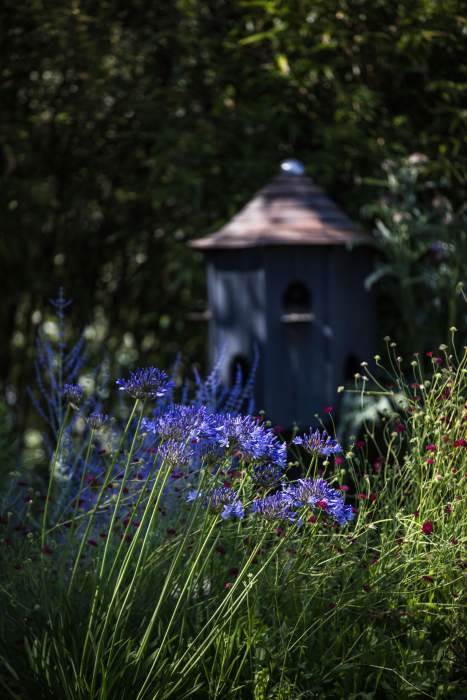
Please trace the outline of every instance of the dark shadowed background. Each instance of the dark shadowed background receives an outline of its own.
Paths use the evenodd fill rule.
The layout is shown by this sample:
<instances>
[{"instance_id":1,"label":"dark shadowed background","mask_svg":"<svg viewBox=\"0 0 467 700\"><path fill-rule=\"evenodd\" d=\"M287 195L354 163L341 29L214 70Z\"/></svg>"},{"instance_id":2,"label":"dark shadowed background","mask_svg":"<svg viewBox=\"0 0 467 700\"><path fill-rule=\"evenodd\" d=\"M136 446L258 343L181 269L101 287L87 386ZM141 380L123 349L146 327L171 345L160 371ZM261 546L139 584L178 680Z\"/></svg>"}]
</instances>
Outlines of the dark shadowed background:
<instances>
[{"instance_id":1,"label":"dark shadowed background","mask_svg":"<svg viewBox=\"0 0 467 700\"><path fill-rule=\"evenodd\" d=\"M0 9L1 47L0 175L1 179L0 268L2 299L0 307L0 384L21 428L27 420L25 387L32 382L33 339L40 325L53 336L48 301L62 285L74 302L67 312L77 334L83 328L97 356L104 347L120 365L153 364L167 367L180 349L187 361L204 362L205 327L188 319L190 312L205 308L204 268L200 255L185 246L188 240L213 230L227 220L277 171L278 163L286 157L299 157L310 176L354 218L380 195L376 187L385 161L420 151L429 158L423 177L458 208L465 201L467 72L464 60L467 35L465 5L459 0L304 0L231 2L226 0L182 0L158 3L151 0L63 0L56 2L6 0ZM384 326L396 334L401 312L383 296Z\"/></svg>"}]
</instances>

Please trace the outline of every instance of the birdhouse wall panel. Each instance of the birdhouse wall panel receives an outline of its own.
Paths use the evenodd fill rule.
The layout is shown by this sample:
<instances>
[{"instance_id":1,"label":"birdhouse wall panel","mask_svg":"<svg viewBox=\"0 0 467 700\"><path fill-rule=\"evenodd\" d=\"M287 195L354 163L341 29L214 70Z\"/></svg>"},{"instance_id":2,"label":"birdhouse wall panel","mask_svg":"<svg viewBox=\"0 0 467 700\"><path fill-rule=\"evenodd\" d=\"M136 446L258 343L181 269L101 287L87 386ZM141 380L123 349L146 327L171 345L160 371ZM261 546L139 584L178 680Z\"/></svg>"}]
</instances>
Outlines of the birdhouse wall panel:
<instances>
[{"instance_id":1,"label":"birdhouse wall panel","mask_svg":"<svg viewBox=\"0 0 467 700\"><path fill-rule=\"evenodd\" d=\"M222 379L227 386L233 383L237 362L244 371L253 364L256 349L262 358L266 339L265 276L263 268L253 267L251 261L237 261L236 265L231 265L229 260L222 259L209 262L208 271L208 293L211 312L209 346L211 367L220 352L223 356L221 367ZM256 383L257 400L261 399L262 389L264 385L262 367L260 363Z\"/></svg>"},{"instance_id":2,"label":"birdhouse wall panel","mask_svg":"<svg viewBox=\"0 0 467 700\"><path fill-rule=\"evenodd\" d=\"M265 255L267 314L267 342L264 359L266 380L266 408L272 420L283 425L288 425L295 420L302 423L310 421L316 405L320 405L323 399L322 378L326 361L326 346L322 328L326 325L325 265L326 257L321 249L305 247L291 248L270 248ZM288 314L283 302L291 286L308 292L308 314L303 306L302 313ZM307 298L303 292L302 299Z\"/></svg>"},{"instance_id":3,"label":"birdhouse wall panel","mask_svg":"<svg viewBox=\"0 0 467 700\"><path fill-rule=\"evenodd\" d=\"M373 295L365 289L364 282L371 269L371 254L365 249L356 248L355 250L337 249L332 250L329 280L332 337L332 348L331 353L334 372L333 382L336 387L352 379L355 372L361 371L360 363L365 360L371 360L374 352L374 340L375 316Z\"/></svg>"}]
</instances>

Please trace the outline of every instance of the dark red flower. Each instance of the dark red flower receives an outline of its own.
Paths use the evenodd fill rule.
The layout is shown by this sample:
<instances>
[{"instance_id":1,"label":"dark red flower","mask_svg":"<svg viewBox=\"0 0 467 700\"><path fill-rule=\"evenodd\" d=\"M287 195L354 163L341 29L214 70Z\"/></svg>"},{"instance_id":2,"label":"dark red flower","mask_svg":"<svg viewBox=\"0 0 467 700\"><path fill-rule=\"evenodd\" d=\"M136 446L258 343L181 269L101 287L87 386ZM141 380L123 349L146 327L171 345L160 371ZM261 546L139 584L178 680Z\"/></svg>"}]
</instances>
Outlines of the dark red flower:
<instances>
[{"instance_id":1,"label":"dark red flower","mask_svg":"<svg viewBox=\"0 0 467 700\"><path fill-rule=\"evenodd\" d=\"M349 486L345 485L341 485L340 487L339 485L339 490L346 492L349 491Z\"/></svg>"},{"instance_id":2,"label":"dark red flower","mask_svg":"<svg viewBox=\"0 0 467 700\"><path fill-rule=\"evenodd\" d=\"M317 522L317 517L313 515L312 515L308 518L308 522L312 524Z\"/></svg>"},{"instance_id":3,"label":"dark red flower","mask_svg":"<svg viewBox=\"0 0 467 700\"><path fill-rule=\"evenodd\" d=\"M222 556L223 556L226 554L226 550L224 546L222 545L217 545L216 548L216 552Z\"/></svg>"},{"instance_id":4,"label":"dark red flower","mask_svg":"<svg viewBox=\"0 0 467 700\"><path fill-rule=\"evenodd\" d=\"M239 570L237 567L232 567L228 572L228 576L231 578L235 578L238 576Z\"/></svg>"},{"instance_id":5,"label":"dark red flower","mask_svg":"<svg viewBox=\"0 0 467 700\"><path fill-rule=\"evenodd\" d=\"M467 447L467 440L463 438L461 438L454 441L453 444L454 447Z\"/></svg>"},{"instance_id":6,"label":"dark red flower","mask_svg":"<svg viewBox=\"0 0 467 700\"><path fill-rule=\"evenodd\" d=\"M426 463L430 465L434 464L434 459L430 458L429 457L426 461Z\"/></svg>"},{"instance_id":7,"label":"dark red flower","mask_svg":"<svg viewBox=\"0 0 467 700\"><path fill-rule=\"evenodd\" d=\"M449 515L450 514L452 513L452 506L449 504L447 504L444 509L444 512Z\"/></svg>"},{"instance_id":8,"label":"dark red flower","mask_svg":"<svg viewBox=\"0 0 467 700\"><path fill-rule=\"evenodd\" d=\"M344 463L344 458L338 455L337 455L334 457L334 461L336 465L340 465Z\"/></svg>"},{"instance_id":9,"label":"dark red flower","mask_svg":"<svg viewBox=\"0 0 467 700\"><path fill-rule=\"evenodd\" d=\"M172 536L176 535L176 529L172 528L167 528L166 532L168 536Z\"/></svg>"},{"instance_id":10,"label":"dark red flower","mask_svg":"<svg viewBox=\"0 0 467 700\"><path fill-rule=\"evenodd\" d=\"M368 497L366 493L362 492L361 492L357 494L357 499L360 500L366 500Z\"/></svg>"},{"instance_id":11,"label":"dark red flower","mask_svg":"<svg viewBox=\"0 0 467 700\"><path fill-rule=\"evenodd\" d=\"M433 528L434 530L433 523L430 521L425 521L422 525L421 529L423 533L423 534L430 535L433 533Z\"/></svg>"},{"instance_id":12,"label":"dark red flower","mask_svg":"<svg viewBox=\"0 0 467 700\"><path fill-rule=\"evenodd\" d=\"M325 414L331 414L333 410L333 407L331 406L327 406L323 408Z\"/></svg>"},{"instance_id":13,"label":"dark red flower","mask_svg":"<svg viewBox=\"0 0 467 700\"><path fill-rule=\"evenodd\" d=\"M327 508L328 504L328 502L324 499L320 499L315 503L316 507L317 507L324 510L325 509Z\"/></svg>"},{"instance_id":14,"label":"dark red flower","mask_svg":"<svg viewBox=\"0 0 467 700\"><path fill-rule=\"evenodd\" d=\"M359 449L364 449L366 445L365 441L363 440L359 440L354 443L354 446Z\"/></svg>"},{"instance_id":15,"label":"dark red flower","mask_svg":"<svg viewBox=\"0 0 467 700\"><path fill-rule=\"evenodd\" d=\"M370 591L370 586L366 584L365 583L362 587L363 591L367 593Z\"/></svg>"},{"instance_id":16,"label":"dark red flower","mask_svg":"<svg viewBox=\"0 0 467 700\"><path fill-rule=\"evenodd\" d=\"M430 442L427 446L426 444L425 450L431 452L435 452L437 451L437 447L435 444L431 443Z\"/></svg>"},{"instance_id":17,"label":"dark red flower","mask_svg":"<svg viewBox=\"0 0 467 700\"><path fill-rule=\"evenodd\" d=\"M394 427L395 432L400 433L402 433L406 431L406 426L401 422L397 422Z\"/></svg>"},{"instance_id":18,"label":"dark red flower","mask_svg":"<svg viewBox=\"0 0 467 700\"><path fill-rule=\"evenodd\" d=\"M48 545L44 545L41 549L41 551L43 554L50 555L52 554L52 550Z\"/></svg>"},{"instance_id":19,"label":"dark red flower","mask_svg":"<svg viewBox=\"0 0 467 700\"><path fill-rule=\"evenodd\" d=\"M433 358L433 353L432 351L428 351L427 353L426 351L426 356L431 358L432 356Z\"/></svg>"},{"instance_id":20,"label":"dark red flower","mask_svg":"<svg viewBox=\"0 0 467 700\"><path fill-rule=\"evenodd\" d=\"M93 539L89 539L87 542L89 546L97 547L98 545L97 541Z\"/></svg>"},{"instance_id":21,"label":"dark red flower","mask_svg":"<svg viewBox=\"0 0 467 700\"><path fill-rule=\"evenodd\" d=\"M420 514L419 510L417 510L412 513L412 515L416 518L418 518Z\"/></svg>"},{"instance_id":22,"label":"dark red flower","mask_svg":"<svg viewBox=\"0 0 467 700\"><path fill-rule=\"evenodd\" d=\"M375 502L377 498L377 494L375 493L370 493L369 498L370 502Z\"/></svg>"},{"instance_id":23,"label":"dark red flower","mask_svg":"<svg viewBox=\"0 0 467 700\"><path fill-rule=\"evenodd\" d=\"M432 576L427 575L423 575L425 576L422 576L423 580L424 580L430 583L433 583L434 580Z\"/></svg>"}]
</instances>

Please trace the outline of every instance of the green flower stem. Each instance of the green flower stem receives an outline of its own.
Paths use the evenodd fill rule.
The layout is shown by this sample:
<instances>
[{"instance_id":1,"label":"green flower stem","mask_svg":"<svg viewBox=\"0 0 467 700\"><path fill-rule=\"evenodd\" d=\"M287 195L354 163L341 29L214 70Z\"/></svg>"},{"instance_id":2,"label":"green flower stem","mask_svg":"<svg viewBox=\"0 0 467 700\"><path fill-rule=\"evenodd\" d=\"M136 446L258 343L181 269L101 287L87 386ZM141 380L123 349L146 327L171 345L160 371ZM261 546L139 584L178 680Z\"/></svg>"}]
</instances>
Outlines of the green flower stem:
<instances>
[{"instance_id":1,"label":"green flower stem","mask_svg":"<svg viewBox=\"0 0 467 700\"><path fill-rule=\"evenodd\" d=\"M101 488L98 494L95 506L87 515L88 521L84 532L82 536L72 571L67 591L68 597L71 592L78 568L83 550L88 538L94 519L95 514L98 512L111 477L112 472L119 456L127 433L133 420L136 410L138 401L136 401L133 407L124 430L122 434L115 454L106 471Z\"/></svg>"},{"instance_id":2,"label":"green flower stem","mask_svg":"<svg viewBox=\"0 0 467 700\"><path fill-rule=\"evenodd\" d=\"M45 543L48 513L50 499L51 497L57 463L60 455L64 432L70 411L70 406L68 403L63 421L61 423L57 439L57 443L49 474L48 486L42 521L41 536L41 546L44 547Z\"/></svg>"}]
</instances>

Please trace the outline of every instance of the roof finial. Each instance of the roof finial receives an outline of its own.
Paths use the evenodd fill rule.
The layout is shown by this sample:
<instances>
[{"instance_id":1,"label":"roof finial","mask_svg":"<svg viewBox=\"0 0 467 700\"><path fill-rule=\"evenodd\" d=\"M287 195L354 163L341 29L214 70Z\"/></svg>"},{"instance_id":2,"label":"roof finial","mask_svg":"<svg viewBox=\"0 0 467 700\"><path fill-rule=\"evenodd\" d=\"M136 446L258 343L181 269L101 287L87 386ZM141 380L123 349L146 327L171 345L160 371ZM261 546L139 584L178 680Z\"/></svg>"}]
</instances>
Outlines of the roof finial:
<instances>
[{"instance_id":1,"label":"roof finial","mask_svg":"<svg viewBox=\"0 0 467 700\"><path fill-rule=\"evenodd\" d=\"M294 159L287 159L281 163L280 168L283 173L289 175L303 175L305 171L304 165L298 160Z\"/></svg>"}]
</instances>

